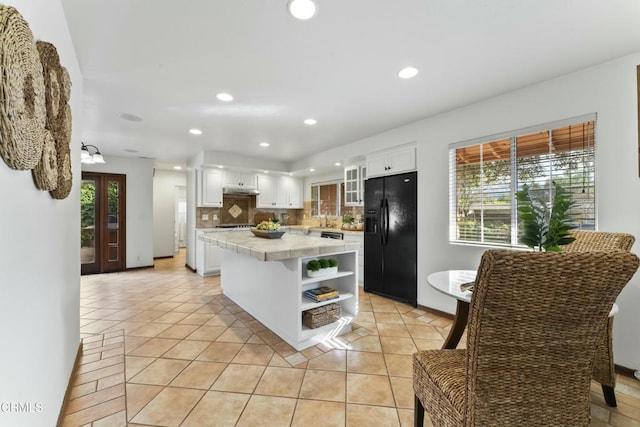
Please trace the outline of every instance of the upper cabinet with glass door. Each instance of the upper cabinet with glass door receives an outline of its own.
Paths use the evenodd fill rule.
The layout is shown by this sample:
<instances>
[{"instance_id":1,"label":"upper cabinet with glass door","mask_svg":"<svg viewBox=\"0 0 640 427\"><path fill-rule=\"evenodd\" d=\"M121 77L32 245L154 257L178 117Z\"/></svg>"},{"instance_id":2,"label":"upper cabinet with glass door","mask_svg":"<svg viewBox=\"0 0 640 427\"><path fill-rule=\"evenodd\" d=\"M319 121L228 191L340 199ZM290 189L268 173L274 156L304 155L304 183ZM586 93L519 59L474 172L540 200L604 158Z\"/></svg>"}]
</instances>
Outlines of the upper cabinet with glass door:
<instances>
[{"instance_id":1,"label":"upper cabinet with glass door","mask_svg":"<svg viewBox=\"0 0 640 427\"><path fill-rule=\"evenodd\" d=\"M345 199L344 202L345 206L360 206L364 205L364 181L366 178L366 174L367 168L365 164L358 164L345 167L344 172L344 195Z\"/></svg>"}]
</instances>

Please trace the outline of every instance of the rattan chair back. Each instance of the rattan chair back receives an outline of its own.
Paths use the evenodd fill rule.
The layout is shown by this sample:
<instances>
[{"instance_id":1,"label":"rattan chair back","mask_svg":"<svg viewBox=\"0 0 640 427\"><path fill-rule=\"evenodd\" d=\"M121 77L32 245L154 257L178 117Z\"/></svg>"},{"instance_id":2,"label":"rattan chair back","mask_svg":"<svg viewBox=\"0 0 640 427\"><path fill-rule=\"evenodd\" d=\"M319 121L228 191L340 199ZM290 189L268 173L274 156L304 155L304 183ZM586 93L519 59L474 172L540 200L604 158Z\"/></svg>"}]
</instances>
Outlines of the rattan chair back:
<instances>
[{"instance_id":1,"label":"rattan chair back","mask_svg":"<svg viewBox=\"0 0 640 427\"><path fill-rule=\"evenodd\" d=\"M608 325L599 344L594 361L593 372L593 379L601 384L606 401L609 406L617 406L614 389L615 389L616 378L613 349L613 327L614 317L608 318ZM603 250L619 250L630 251L635 241L635 237L631 234L611 232L592 231L584 230L573 230L572 235L576 240L563 248L565 252L573 252Z\"/></svg>"},{"instance_id":2,"label":"rattan chair back","mask_svg":"<svg viewBox=\"0 0 640 427\"><path fill-rule=\"evenodd\" d=\"M635 237L631 234L612 232L606 232L582 230L573 230L571 235L576 240L570 244L563 247L563 252L575 252L618 249L619 250L630 251L635 241Z\"/></svg>"},{"instance_id":3,"label":"rattan chair back","mask_svg":"<svg viewBox=\"0 0 640 427\"><path fill-rule=\"evenodd\" d=\"M497 425L578 425L587 425L589 421L589 392L594 352L606 326L609 311L617 296L638 268L639 260L633 253L619 251L577 252L556 253L489 250L484 253L479 267L471 307L466 358L466 392L463 418L466 425L482 426Z\"/></svg>"}]
</instances>

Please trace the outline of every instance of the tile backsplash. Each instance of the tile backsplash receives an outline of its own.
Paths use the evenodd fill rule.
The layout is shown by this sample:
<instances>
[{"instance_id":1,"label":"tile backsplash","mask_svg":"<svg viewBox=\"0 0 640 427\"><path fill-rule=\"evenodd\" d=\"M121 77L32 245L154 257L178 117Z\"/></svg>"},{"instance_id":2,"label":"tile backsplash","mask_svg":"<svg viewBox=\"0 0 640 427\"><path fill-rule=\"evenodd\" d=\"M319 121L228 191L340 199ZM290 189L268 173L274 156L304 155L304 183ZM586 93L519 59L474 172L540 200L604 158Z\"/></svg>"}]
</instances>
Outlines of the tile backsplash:
<instances>
[{"instance_id":1,"label":"tile backsplash","mask_svg":"<svg viewBox=\"0 0 640 427\"><path fill-rule=\"evenodd\" d=\"M289 225L296 225L302 223L303 209L260 209L256 208L255 196L234 195L230 196L225 195L223 199L223 208L200 207L196 207L196 228L212 228L222 224L255 224L255 219L256 213L271 213L283 223L288 219Z\"/></svg>"}]
</instances>

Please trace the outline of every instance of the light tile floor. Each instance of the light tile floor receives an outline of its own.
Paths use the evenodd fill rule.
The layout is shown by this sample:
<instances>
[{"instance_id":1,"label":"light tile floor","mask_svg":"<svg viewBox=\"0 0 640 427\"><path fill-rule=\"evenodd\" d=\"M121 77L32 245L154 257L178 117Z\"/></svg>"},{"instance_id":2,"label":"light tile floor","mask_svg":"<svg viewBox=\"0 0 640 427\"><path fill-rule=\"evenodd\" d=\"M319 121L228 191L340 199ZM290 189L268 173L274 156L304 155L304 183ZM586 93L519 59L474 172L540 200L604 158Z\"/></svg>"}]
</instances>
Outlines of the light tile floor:
<instances>
[{"instance_id":1,"label":"light tile floor","mask_svg":"<svg viewBox=\"0 0 640 427\"><path fill-rule=\"evenodd\" d=\"M417 350L440 348L451 324L450 320L394 301L360 292L360 310L353 331L334 340L298 352L250 316L222 294L219 277L202 278L184 267L184 252L174 258L155 261L156 268L82 277L80 314L83 351L78 371L72 381L71 397L66 410L63 426L353 426L413 426L413 403L411 354ZM598 384L592 383L592 426L640 426L640 381L619 375L617 390L618 408L607 408Z\"/></svg>"}]
</instances>

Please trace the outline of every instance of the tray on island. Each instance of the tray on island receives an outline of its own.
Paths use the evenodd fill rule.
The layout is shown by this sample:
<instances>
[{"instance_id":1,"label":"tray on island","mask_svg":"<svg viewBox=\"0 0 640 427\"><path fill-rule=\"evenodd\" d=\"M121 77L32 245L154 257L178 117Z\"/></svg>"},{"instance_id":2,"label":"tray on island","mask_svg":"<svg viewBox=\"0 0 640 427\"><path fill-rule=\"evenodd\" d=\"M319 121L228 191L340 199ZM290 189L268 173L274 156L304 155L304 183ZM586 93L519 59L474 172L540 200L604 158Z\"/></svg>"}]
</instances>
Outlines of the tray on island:
<instances>
[{"instance_id":1,"label":"tray on island","mask_svg":"<svg viewBox=\"0 0 640 427\"><path fill-rule=\"evenodd\" d=\"M281 238L286 232L287 231L279 230L259 230L255 228L251 228L251 231L255 236L265 238L274 239Z\"/></svg>"}]
</instances>

